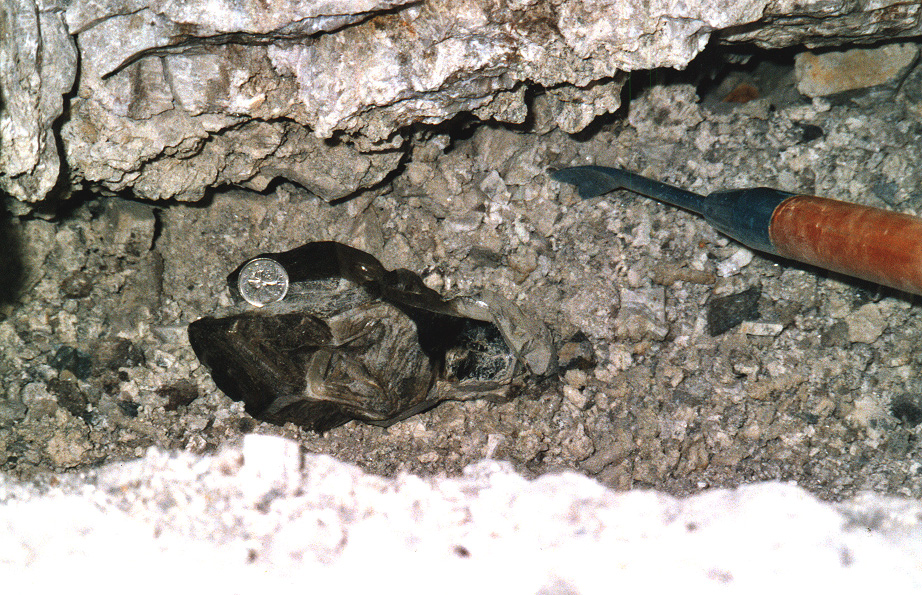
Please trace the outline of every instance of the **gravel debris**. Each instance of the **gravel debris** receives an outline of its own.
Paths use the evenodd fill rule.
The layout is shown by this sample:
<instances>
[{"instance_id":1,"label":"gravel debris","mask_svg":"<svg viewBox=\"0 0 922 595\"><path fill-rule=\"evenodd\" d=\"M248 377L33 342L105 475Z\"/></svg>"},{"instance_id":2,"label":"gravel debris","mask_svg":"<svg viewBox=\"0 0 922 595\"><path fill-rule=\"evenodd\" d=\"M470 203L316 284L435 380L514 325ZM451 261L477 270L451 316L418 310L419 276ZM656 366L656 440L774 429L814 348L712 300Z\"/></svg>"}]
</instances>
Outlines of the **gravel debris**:
<instances>
[{"instance_id":1,"label":"gravel debris","mask_svg":"<svg viewBox=\"0 0 922 595\"><path fill-rule=\"evenodd\" d=\"M382 187L330 205L289 183L276 183L263 194L233 189L216 193L204 204L147 205L121 199L89 198L55 220L10 216L0 227L0 245L18 246L0 311L0 470L19 478L138 458L151 446L207 454L253 433L288 437L308 452L332 455L374 474L453 474L486 457L504 460L525 477L573 469L616 489L654 488L677 496L764 480L792 481L823 499L842 500L864 490L922 498L922 425L918 424L922 347L918 298L741 248L694 215L624 192L585 201L547 177L548 169L591 163L624 167L700 193L750 186L774 187L922 214L922 71L914 70L896 91L805 99L794 91L793 64L778 73L776 93L729 102L689 83L656 82L634 95L625 113L576 136L458 123L417 133L412 161ZM385 429L352 422L322 435L258 422L217 390L184 337L187 323L231 304L224 277L245 259L259 253L286 250L313 240L338 240L374 254L389 268L408 267L446 295L493 290L529 309L551 326L561 348L561 377L536 381L511 401L445 403ZM742 300L746 307L716 316L720 300Z\"/></svg>"}]
</instances>

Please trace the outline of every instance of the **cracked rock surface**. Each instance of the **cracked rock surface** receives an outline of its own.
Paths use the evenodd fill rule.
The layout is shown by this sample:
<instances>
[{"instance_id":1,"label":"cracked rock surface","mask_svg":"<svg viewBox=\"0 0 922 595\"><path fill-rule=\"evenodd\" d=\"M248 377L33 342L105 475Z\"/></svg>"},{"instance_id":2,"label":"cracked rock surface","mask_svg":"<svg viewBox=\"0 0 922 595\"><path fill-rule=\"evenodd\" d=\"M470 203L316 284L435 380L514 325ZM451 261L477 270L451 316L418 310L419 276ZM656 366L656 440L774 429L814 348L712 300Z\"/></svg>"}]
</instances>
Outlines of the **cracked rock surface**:
<instances>
[{"instance_id":1,"label":"cracked rock surface","mask_svg":"<svg viewBox=\"0 0 922 595\"><path fill-rule=\"evenodd\" d=\"M0 7L0 188L27 204L86 186L151 199L199 200L208 190L231 183L262 191L277 177L294 182L331 201L375 185L392 173L408 152L412 125L443 123L462 113L505 123L523 123L540 113L547 123L572 134L583 129L597 116L617 110L627 73L641 69L685 66L712 40L755 42L765 47L821 46L853 39L867 43L920 33L919 5L894 0L834 4L749 0L740 2L608 0L426 0L379 0L262 2L190 2L170 0L13 0Z\"/></svg>"}]
</instances>

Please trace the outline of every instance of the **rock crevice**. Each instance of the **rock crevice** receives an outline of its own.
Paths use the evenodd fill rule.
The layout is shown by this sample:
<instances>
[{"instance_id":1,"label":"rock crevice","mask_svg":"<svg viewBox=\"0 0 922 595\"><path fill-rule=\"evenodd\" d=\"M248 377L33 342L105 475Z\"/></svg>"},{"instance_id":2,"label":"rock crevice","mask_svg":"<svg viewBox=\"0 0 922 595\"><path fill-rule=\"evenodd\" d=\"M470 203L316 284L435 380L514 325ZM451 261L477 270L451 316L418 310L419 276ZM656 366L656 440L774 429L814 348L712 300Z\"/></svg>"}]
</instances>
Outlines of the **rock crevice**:
<instances>
[{"instance_id":1,"label":"rock crevice","mask_svg":"<svg viewBox=\"0 0 922 595\"><path fill-rule=\"evenodd\" d=\"M378 182L397 166L411 126L438 124L466 112L481 119L520 124L527 120L526 89L535 88L547 109L547 124L575 134L600 114L617 110L625 72L658 67L682 68L701 52L714 33L726 42L753 42L765 47L815 46L919 34L920 7L900 2L860 2L834 6L762 0L729 3L627 0L381 0L256 2L151 0L59 1L12 0L4 5L0 28L0 132L0 187L19 201L40 201L63 179L65 188L86 184L112 191L131 190L138 198L196 200L209 188L223 184L258 186L267 175L284 175L333 200ZM366 172L339 176L332 185L326 170L299 166L326 151L321 161L337 170ZM336 137L338 143L329 150L322 141ZM59 152L67 157L63 173Z\"/></svg>"}]
</instances>

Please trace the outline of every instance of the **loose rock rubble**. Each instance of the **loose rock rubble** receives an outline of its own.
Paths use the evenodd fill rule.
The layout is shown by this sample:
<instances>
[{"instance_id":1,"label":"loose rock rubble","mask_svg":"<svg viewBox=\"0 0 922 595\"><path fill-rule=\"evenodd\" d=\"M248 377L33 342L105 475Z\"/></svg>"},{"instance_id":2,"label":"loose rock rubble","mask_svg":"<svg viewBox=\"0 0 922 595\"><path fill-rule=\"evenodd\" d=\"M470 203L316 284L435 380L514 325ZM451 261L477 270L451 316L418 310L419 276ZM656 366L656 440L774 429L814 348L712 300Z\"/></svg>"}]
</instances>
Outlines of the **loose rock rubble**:
<instances>
[{"instance_id":1,"label":"loose rock rubble","mask_svg":"<svg viewBox=\"0 0 922 595\"><path fill-rule=\"evenodd\" d=\"M19 477L138 457L151 446L205 453L254 433L288 436L310 452L329 454L374 473L455 474L483 457L501 458L529 477L557 470L577 470L617 489L654 488L676 495L763 480L791 480L824 499L843 499L865 490L922 497L918 368L922 359L918 299L743 249L694 216L624 192L583 202L547 177L548 168L590 163L622 166L701 193L727 188L764 185L912 212L921 211L922 75L917 68L898 86L806 100L796 92L793 64L763 62L723 74L711 84L694 85L639 76L626 112L575 138L553 127L544 132L463 123L417 129L411 161L384 184L333 205L290 183L274 183L262 194L243 190L218 191L203 205L148 206L122 200L90 198L60 219L14 218L3 227L6 240L22 247L15 272L15 299L0 322L0 374L7 393L0 403L0 469ZM404 267L421 273L427 284L448 295L491 289L530 309L550 324L561 347L562 376L536 384L507 402L447 403L385 429L351 423L321 435L256 422L216 389L185 341L187 323L230 303L223 279L241 260L259 253L285 250L312 240L336 240L375 254L388 268ZM723 101L743 81L756 90L756 98L742 103ZM749 296L740 310L721 315L721 299Z\"/></svg>"}]
</instances>

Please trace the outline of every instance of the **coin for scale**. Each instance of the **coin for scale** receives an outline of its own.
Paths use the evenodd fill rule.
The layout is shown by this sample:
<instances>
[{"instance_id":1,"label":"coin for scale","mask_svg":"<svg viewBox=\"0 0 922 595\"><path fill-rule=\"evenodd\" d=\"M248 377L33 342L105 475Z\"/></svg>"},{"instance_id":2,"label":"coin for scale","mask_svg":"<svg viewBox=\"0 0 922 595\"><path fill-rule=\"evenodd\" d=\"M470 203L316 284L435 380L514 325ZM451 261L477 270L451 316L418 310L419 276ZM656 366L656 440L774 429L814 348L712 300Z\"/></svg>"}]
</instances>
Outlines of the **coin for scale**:
<instances>
[{"instance_id":1,"label":"coin for scale","mask_svg":"<svg viewBox=\"0 0 922 595\"><path fill-rule=\"evenodd\" d=\"M242 297L251 305L261 307L270 303L282 300L287 293L289 285L289 277L284 267L277 261L267 258L255 258L247 263L239 272L238 288Z\"/></svg>"}]
</instances>

